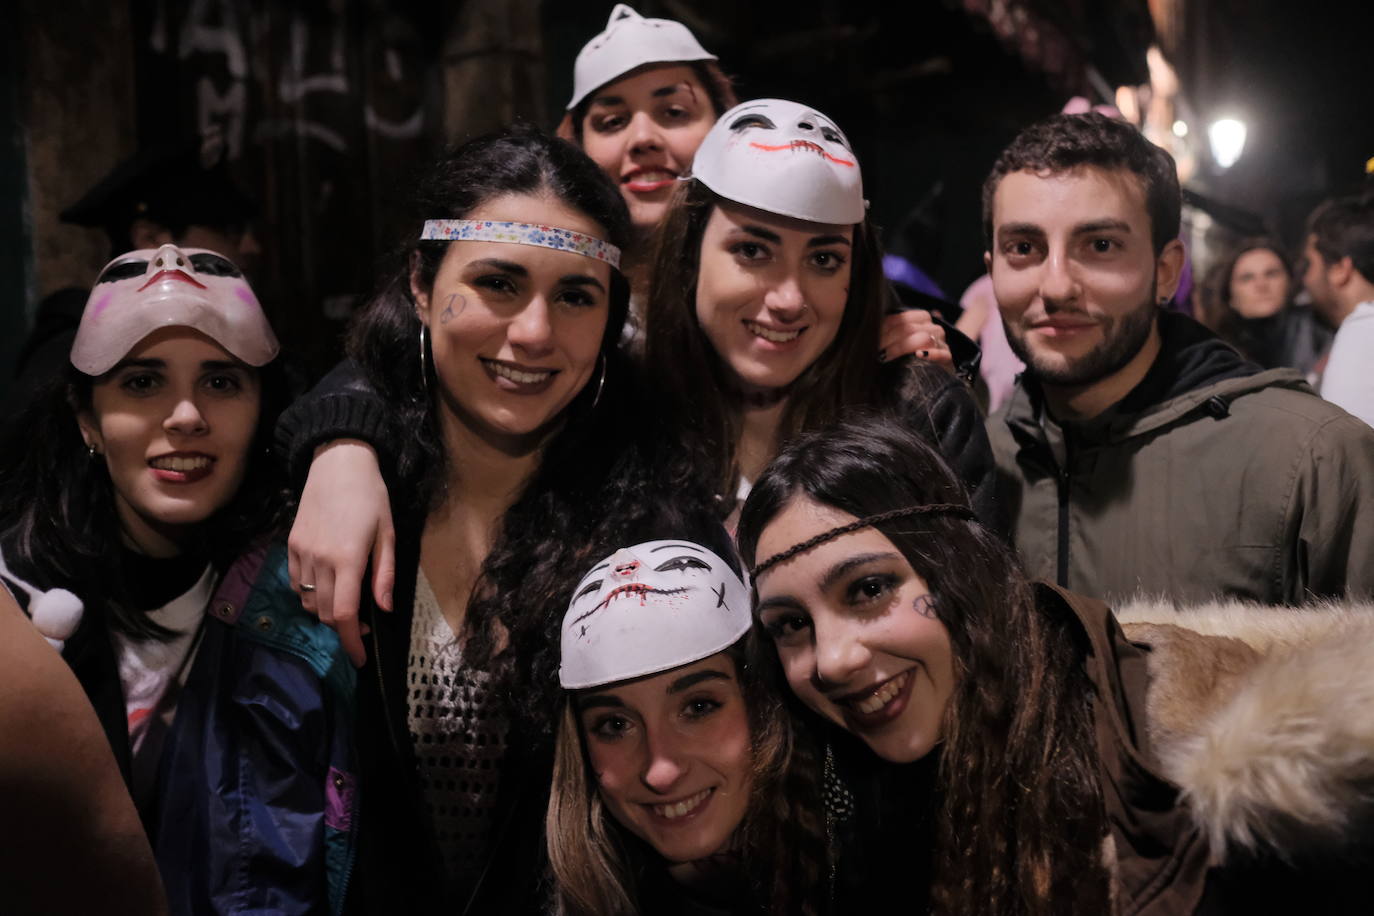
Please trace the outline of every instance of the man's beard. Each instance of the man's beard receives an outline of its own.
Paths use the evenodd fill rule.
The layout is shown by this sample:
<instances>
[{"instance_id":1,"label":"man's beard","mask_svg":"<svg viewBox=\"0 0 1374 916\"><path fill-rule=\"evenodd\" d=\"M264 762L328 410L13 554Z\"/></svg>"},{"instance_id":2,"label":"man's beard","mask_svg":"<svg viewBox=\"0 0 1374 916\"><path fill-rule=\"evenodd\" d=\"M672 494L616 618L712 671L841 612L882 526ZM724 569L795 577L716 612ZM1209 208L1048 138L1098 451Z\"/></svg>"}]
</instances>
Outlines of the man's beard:
<instances>
[{"instance_id":1,"label":"man's beard","mask_svg":"<svg viewBox=\"0 0 1374 916\"><path fill-rule=\"evenodd\" d=\"M1058 358L1036 358L1025 345L1022 331L1009 328L1007 336L1010 347L1026 366L1033 377L1043 384L1059 387L1084 387L1111 376L1126 366L1144 347L1158 314L1155 303L1156 287L1152 282L1149 297L1140 306L1121 316L1104 320L1101 324L1103 339L1095 348L1080 357L1060 365Z\"/></svg>"}]
</instances>

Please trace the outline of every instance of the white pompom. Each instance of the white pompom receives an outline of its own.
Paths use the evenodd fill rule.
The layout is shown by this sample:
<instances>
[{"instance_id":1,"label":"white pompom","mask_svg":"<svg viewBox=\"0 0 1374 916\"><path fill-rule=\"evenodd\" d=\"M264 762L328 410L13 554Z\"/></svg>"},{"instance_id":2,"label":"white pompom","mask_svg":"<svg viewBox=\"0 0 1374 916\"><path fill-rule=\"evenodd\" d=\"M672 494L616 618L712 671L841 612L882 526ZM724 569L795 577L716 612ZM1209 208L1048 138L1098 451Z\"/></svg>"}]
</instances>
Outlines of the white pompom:
<instances>
[{"instance_id":1,"label":"white pompom","mask_svg":"<svg viewBox=\"0 0 1374 916\"><path fill-rule=\"evenodd\" d=\"M34 626L51 643L60 650L65 641L74 633L81 619L84 609L82 602L76 595L66 589L56 588L37 596L29 608Z\"/></svg>"}]
</instances>

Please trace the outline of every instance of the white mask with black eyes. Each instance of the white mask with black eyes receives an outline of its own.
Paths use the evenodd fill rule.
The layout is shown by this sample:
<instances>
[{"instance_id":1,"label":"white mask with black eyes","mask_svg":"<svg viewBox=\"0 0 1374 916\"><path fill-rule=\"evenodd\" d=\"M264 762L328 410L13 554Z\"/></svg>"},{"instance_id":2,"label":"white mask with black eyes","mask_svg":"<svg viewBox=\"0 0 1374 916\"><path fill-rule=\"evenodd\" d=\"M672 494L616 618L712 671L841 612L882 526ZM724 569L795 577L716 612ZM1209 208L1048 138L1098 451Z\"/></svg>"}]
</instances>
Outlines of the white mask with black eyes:
<instances>
[{"instance_id":1,"label":"white mask with black eyes","mask_svg":"<svg viewBox=\"0 0 1374 916\"><path fill-rule=\"evenodd\" d=\"M767 212L817 223L844 225L862 222L866 211L860 167L846 137L829 117L799 103L775 99L760 99L741 103L724 114L710 130L695 155L691 175L721 197Z\"/></svg>"},{"instance_id":2,"label":"white mask with black eyes","mask_svg":"<svg viewBox=\"0 0 1374 916\"><path fill-rule=\"evenodd\" d=\"M87 375L100 376L113 367L149 334L164 327L189 327L206 335L238 359L251 366L263 366L278 354L279 344L251 288L235 264L215 252L166 244L159 248L134 251L115 258L102 271L89 296L71 351L71 364Z\"/></svg>"},{"instance_id":3,"label":"white mask with black eyes","mask_svg":"<svg viewBox=\"0 0 1374 916\"><path fill-rule=\"evenodd\" d=\"M706 658L729 647L748 631L752 619L749 593L740 578L720 556L695 543L679 540L657 540L622 549L596 565L578 584L562 625L560 682L567 690L593 687L668 670Z\"/></svg>"}]
</instances>

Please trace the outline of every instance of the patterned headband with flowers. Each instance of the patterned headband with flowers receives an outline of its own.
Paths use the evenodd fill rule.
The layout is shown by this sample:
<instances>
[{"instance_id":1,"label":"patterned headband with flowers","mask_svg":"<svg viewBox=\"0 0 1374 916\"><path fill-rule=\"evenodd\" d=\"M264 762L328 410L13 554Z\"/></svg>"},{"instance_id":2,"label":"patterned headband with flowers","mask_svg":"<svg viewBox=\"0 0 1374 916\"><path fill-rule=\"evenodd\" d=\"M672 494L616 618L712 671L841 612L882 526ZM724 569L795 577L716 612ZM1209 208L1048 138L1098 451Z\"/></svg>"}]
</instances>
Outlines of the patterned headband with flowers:
<instances>
[{"instance_id":1,"label":"patterned headband with flowers","mask_svg":"<svg viewBox=\"0 0 1374 916\"><path fill-rule=\"evenodd\" d=\"M610 243L576 231L540 224L500 221L455 219L425 220L420 240L447 241L467 240L474 241L490 241L537 246L576 253L608 264L618 270L621 262L621 250Z\"/></svg>"}]
</instances>

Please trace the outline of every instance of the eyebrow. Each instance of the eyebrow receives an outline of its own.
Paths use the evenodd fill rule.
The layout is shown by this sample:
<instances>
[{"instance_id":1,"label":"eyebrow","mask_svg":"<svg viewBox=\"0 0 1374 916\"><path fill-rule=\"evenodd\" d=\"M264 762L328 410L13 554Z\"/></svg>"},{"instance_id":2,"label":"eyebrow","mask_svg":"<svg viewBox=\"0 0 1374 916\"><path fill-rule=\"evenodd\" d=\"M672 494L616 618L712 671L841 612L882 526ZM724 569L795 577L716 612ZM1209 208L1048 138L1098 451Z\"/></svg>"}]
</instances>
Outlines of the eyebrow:
<instances>
[{"instance_id":1,"label":"eyebrow","mask_svg":"<svg viewBox=\"0 0 1374 916\"><path fill-rule=\"evenodd\" d=\"M1103 219L1080 224L1074 227L1073 234L1078 235L1109 231L1119 232L1127 234L1131 233L1131 226L1124 221L1111 219Z\"/></svg>"},{"instance_id":2,"label":"eyebrow","mask_svg":"<svg viewBox=\"0 0 1374 916\"><path fill-rule=\"evenodd\" d=\"M830 235L828 236L818 236L813 238L807 242L807 247L819 247L828 245L841 244L852 247L850 240L841 235Z\"/></svg>"},{"instance_id":3,"label":"eyebrow","mask_svg":"<svg viewBox=\"0 0 1374 916\"><path fill-rule=\"evenodd\" d=\"M605 289L604 285L598 280L590 275L582 274L569 274L559 277L559 283L565 285L588 286L592 286L600 290L604 293Z\"/></svg>"},{"instance_id":4,"label":"eyebrow","mask_svg":"<svg viewBox=\"0 0 1374 916\"><path fill-rule=\"evenodd\" d=\"M686 89L690 90L691 86L684 81L680 81L655 89L650 94L652 98L661 98L671 96ZM604 95L593 98L591 104L596 105L612 106L626 104L623 96L613 95Z\"/></svg>"},{"instance_id":5,"label":"eyebrow","mask_svg":"<svg viewBox=\"0 0 1374 916\"><path fill-rule=\"evenodd\" d=\"M151 369L165 369L167 364L165 360L154 358L127 358L120 361L109 371L113 373L123 369L133 367Z\"/></svg>"},{"instance_id":6,"label":"eyebrow","mask_svg":"<svg viewBox=\"0 0 1374 916\"><path fill-rule=\"evenodd\" d=\"M579 712L595 708L617 708L626 706L626 704L613 694L594 694L589 696L577 698L576 702Z\"/></svg>"},{"instance_id":7,"label":"eyebrow","mask_svg":"<svg viewBox=\"0 0 1374 916\"><path fill-rule=\"evenodd\" d=\"M716 680L731 681L731 676L723 671L716 669L703 669L683 676L672 682L666 692L670 695L679 694L702 682ZM629 706L615 694L607 693L599 693L576 699L579 712L594 708L621 708Z\"/></svg>"},{"instance_id":8,"label":"eyebrow","mask_svg":"<svg viewBox=\"0 0 1374 916\"><path fill-rule=\"evenodd\" d=\"M875 561L898 559L899 555L894 552L883 552L879 553L869 553L852 556L833 565L820 580L821 591L826 591L847 574L856 568Z\"/></svg>"},{"instance_id":9,"label":"eyebrow","mask_svg":"<svg viewBox=\"0 0 1374 916\"><path fill-rule=\"evenodd\" d=\"M1041 227L1032 223L1019 222L1003 224L997 228L997 237L1024 235L1044 237L1045 233Z\"/></svg>"},{"instance_id":10,"label":"eyebrow","mask_svg":"<svg viewBox=\"0 0 1374 916\"><path fill-rule=\"evenodd\" d=\"M682 692L701 682L712 680L721 680L730 681L731 677L724 672L716 669L704 669L684 676L678 679L671 684L667 691L670 695Z\"/></svg>"},{"instance_id":11,"label":"eyebrow","mask_svg":"<svg viewBox=\"0 0 1374 916\"><path fill-rule=\"evenodd\" d=\"M742 225L736 227L735 232L742 232L751 236L776 244L781 244L781 236L777 233L757 225Z\"/></svg>"},{"instance_id":12,"label":"eyebrow","mask_svg":"<svg viewBox=\"0 0 1374 916\"><path fill-rule=\"evenodd\" d=\"M497 269L527 279L530 275L527 268L517 262L496 258L485 258L472 261L467 265L467 269ZM596 278L586 274L567 274L560 277L558 283L566 285L593 286L605 293L605 286Z\"/></svg>"},{"instance_id":13,"label":"eyebrow","mask_svg":"<svg viewBox=\"0 0 1374 916\"><path fill-rule=\"evenodd\" d=\"M470 261L467 268L488 268L502 270L523 277L528 277L528 270L519 263L496 258L486 258Z\"/></svg>"},{"instance_id":14,"label":"eyebrow","mask_svg":"<svg viewBox=\"0 0 1374 916\"><path fill-rule=\"evenodd\" d=\"M105 374L110 375L129 368L165 370L168 362L159 358L127 358L119 362ZM233 360L205 360L200 363L200 371L216 371L237 370L243 368L243 364Z\"/></svg>"},{"instance_id":15,"label":"eyebrow","mask_svg":"<svg viewBox=\"0 0 1374 916\"><path fill-rule=\"evenodd\" d=\"M671 543L652 548L651 553L667 549L688 549L700 553L704 553L704 551L693 545L682 543Z\"/></svg>"}]
</instances>

